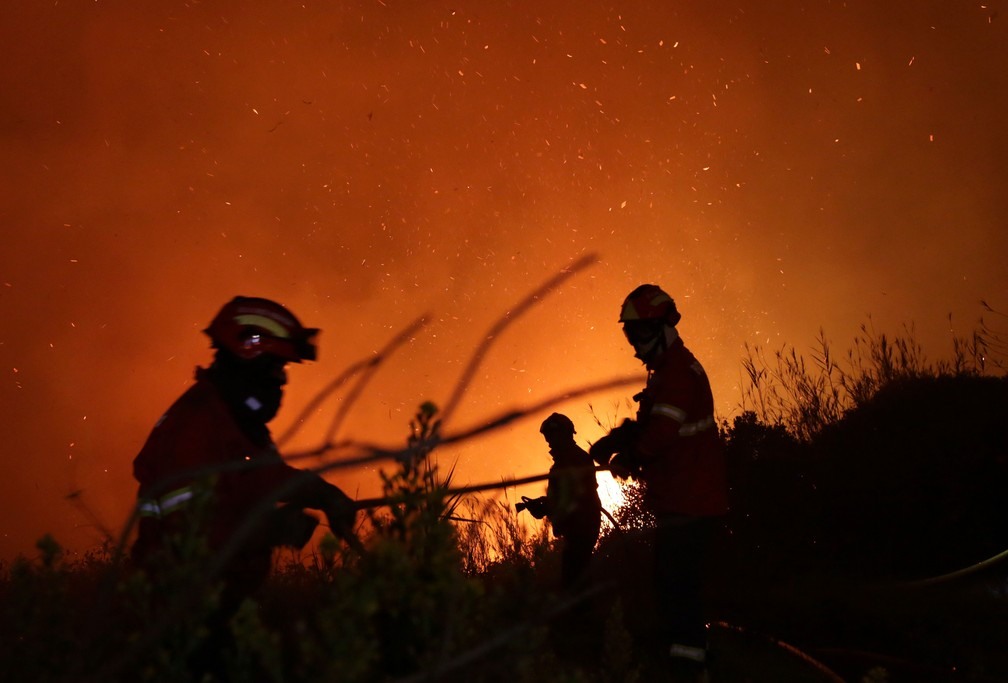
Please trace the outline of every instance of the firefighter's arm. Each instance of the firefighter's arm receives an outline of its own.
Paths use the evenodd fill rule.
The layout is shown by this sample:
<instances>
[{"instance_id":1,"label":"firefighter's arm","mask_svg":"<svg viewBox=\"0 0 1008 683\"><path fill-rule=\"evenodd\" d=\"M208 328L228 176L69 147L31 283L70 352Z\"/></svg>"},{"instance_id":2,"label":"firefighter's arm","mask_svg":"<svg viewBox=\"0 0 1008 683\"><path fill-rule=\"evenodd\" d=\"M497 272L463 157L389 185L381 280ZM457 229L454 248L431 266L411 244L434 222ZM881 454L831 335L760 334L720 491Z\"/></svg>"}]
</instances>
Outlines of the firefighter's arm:
<instances>
[{"instance_id":1,"label":"firefighter's arm","mask_svg":"<svg viewBox=\"0 0 1008 683\"><path fill-rule=\"evenodd\" d=\"M547 500L546 496L533 499L526 496L522 496L522 502L516 505L516 511L526 510L536 519L541 519L547 515Z\"/></svg>"},{"instance_id":2,"label":"firefighter's arm","mask_svg":"<svg viewBox=\"0 0 1008 683\"><path fill-rule=\"evenodd\" d=\"M356 503L338 487L328 482L316 473L304 471L302 475L309 481L304 486L303 495L298 502L304 506L320 510L325 514L331 530L334 535L354 545L359 541L354 532L358 513Z\"/></svg>"},{"instance_id":3,"label":"firefighter's arm","mask_svg":"<svg viewBox=\"0 0 1008 683\"><path fill-rule=\"evenodd\" d=\"M270 517L267 527L267 543L273 547L288 547L296 549L300 549L309 542L318 524L318 520L299 508L290 505L276 508Z\"/></svg>"},{"instance_id":4,"label":"firefighter's arm","mask_svg":"<svg viewBox=\"0 0 1008 683\"><path fill-rule=\"evenodd\" d=\"M686 418L686 412L670 402L657 402L652 409L645 428L641 430L634 445L634 452L637 464L644 467L660 454L668 452L669 447L680 439L680 430Z\"/></svg>"},{"instance_id":5,"label":"firefighter's arm","mask_svg":"<svg viewBox=\"0 0 1008 683\"><path fill-rule=\"evenodd\" d=\"M628 451L615 454L610 461L608 467L612 476L618 479L625 479L630 477L639 471L639 465L637 465L637 459L634 454Z\"/></svg>"},{"instance_id":6,"label":"firefighter's arm","mask_svg":"<svg viewBox=\"0 0 1008 683\"><path fill-rule=\"evenodd\" d=\"M627 451L634 441L638 428L637 423L629 419L625 419L622 423L590 446L589 453L594 461L604 467L609 465L614 455Z\"/></svg>"},{"instance_id":7,"label":"firefighter's arm","mask_svg":"<svg viewBox=\"0 0 1008 683\"><path fill-rule=\"evenodd\" d=\"M357 504L339 488L328 482L317 473L307 470L300 470L280 461L274 465L273 475L287 480L281 500L291 506L318 510L324 513L333 534L356 546L360 543L354 532L357 518Z\"/></svg>"}]
</instances>

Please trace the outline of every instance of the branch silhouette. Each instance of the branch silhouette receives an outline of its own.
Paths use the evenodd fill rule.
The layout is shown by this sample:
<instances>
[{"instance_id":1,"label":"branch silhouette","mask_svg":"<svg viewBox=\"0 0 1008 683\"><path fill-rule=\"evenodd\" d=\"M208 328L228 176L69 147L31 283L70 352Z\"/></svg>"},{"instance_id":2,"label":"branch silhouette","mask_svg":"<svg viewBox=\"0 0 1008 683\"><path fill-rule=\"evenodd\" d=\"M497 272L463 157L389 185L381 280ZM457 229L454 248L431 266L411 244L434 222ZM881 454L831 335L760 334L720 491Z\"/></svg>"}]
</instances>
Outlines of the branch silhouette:
<instances>
[{"instance_id":1,"label":"branch silhouette","mask_svg":"<svg viewBox=\"0 0 1008 683\"><path fill-rule=\"evenodd\" d=\"M470 438L488 433L572 399L615 388L640 385L642 378L637 375L626 375L585 385L556 394L536 403L502 412L474 426L440 437L436 445L457 444ZM357 440L346 440L339 442L328 443L313 449L287 454L284 459L290 462L304 459L321 457L332 451L356 451L356 455L328 461L312 470L320 473L385 460L402 460L415 451L417 447L393 447Z\"/></svg>"},{"instance_id":2,"label":"branch silhouette","mask_svg":"<svg viewBox=\"0 0 1008 683\"><path fill-rule=\"evenodd\" d=\"M295 436L314 411L355 376L357 380L331 421L322 444L305 451L289 454L285 459L290 461L351 451L352 455L329 460L311 468L304 468L304 477L295 477L257 505L227 542L212 555L206 577L209 582L215 580L236 556L244 544L251 540L258 526L279 502L293 496L311 475L386 460L401 462L422 451L425 456L437 445L457 444L482 436L562 402L585 395L618 387L639 384L642 379L638 375L618 377L566 390L533 404L508 410L470 427L407 447L390 447L353 440L334 440L349 411L361 396L382 363L428 322L428 316L421 316L401 331L374 357L357 361L348 366L308 402L290 428L279 438L278 444L286 443ZM477 370L502 332L569 278L598 261L596 254L587 254L540 285L494 323L473 353L458 380L441 415L442 424L453 415L471 384ZM106 663L102 671L106 674L120 671L139 655L139 647L152 641L171 621L171 615L166 613L162 624L156 625L132 648L115 661ZM445 495L457 495L513 486L544 480L548 474L519 478L504 478L500 481L448 489ZM197 471L181 473L177 479L188 479L227 470L257 467L254 460L201 468ZM119 537L113 556L118 560L123 555L129 535L140 517L136 506ZM357 502L358 509L388 504L387 499L365 499ZM179 601L174 608L181 611L186 608L185 601ZM348 538L348 542L361 552L363 547Z\"/></svg>"},{"instance_id":3,"label":"branch silhouette","mask_svg":"<svg viewBox=\"0 0 1008 683\"><path fill-rule=\"evenodd\" d=\"M552 277L524 298L512 309L508 311L489 329L480 345L475 350L460 377L452 394L446 403L441 414L441 420L443 424L449 421L469 386L476 371L491 347L506 327L515 321L543 298L550 294L566 280L599 260L595 253L588 253Z\"/></svg>"},{"instance_id":4,"label":"branch silhouette","mask_svg":"<svg viewBox=\"0 0 1008 683\"><path fill-rule=\"evenodd\" d=\"M358 380L348 393L346 399L336 412L325 436L325 442L331 441L337 433L350 409L355 403L386 358L415 335L417 331L427 324L429 318L425 314L414 321L388 343L379 353L375 363L371 364L361 375Z\"/></svg>"},{"instance_id":5,"label":"branch silhouette","mask_svg":"<svg viewBox=\"0 0 1008 683\"><path fill-rule=\"evenodd\" d=\"M396 335L374 357L362 359L350 365L311 399L298 415L294 422L277 441L278 448L295 436L313 412L332 394L355 375L361 372L361 377L348 394L347 399L336 412L325 435L323 443L329 443L334 437L349 411L379 367L392 353L412 338L429 320L429 315L422 315Z\"/></svg>"}]
</instances>

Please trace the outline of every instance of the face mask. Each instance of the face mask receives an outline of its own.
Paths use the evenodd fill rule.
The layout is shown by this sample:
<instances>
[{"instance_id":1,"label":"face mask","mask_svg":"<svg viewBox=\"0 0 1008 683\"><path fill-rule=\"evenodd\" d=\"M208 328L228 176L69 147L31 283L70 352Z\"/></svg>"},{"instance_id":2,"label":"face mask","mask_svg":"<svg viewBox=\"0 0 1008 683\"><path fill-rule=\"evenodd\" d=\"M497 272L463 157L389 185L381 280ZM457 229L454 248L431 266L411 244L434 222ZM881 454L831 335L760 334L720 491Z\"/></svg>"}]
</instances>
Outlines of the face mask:
<instances>
[{"instance_id":1,"label":"face mask","mask_svg":"<svg viewBox=\"0 0 1008 683\"><path fill-rule=\"evenodd\" d=\"M273 357L265 356L249 362L246 366L243 381L245 391L249 394L244 403L255 415L265 423L273 419L279 410L287 378L284 361Z\"/></svg>"},{"instance_id":2,"label":"face mask","mask_svg":"<svg viewBox=\"0 0 1008 683\"><path fill-rule=\"evenodd\" d=\"M635 358L639 359L642 363L647 364L648 360L652 357L658 344L658 339L656 338L653 340L645 344L633 344Z\"/></svg>"},{"instance_id":3,"label":"face mask","mask_svg":"<svg viewBox=\"0 0 1008 683\"><path fill-rule=\"evenodd\" d=\"M265 355L249 361L243 361L225 354L214 363L219 384L232 401L238 404L258 421L264 424L273 419L279 410L287 378L284 360Z\"/></svg>"},{"instance_id":4,"label":"face mask","mask_svg":"<svg viewBox=\"0 0 1008 683\"><path fill-rule=\"evenodd\" d=\"M661 337L662 325L640 320L639 322L624 323L623 329L625 336L635 351L635 357L645 363L655 350Z\"/></svg>"},{"instance_id":5,"label":"face mask","mask_svg":"<svg viewBox=\"0 0 1008 683\"><path fill-rule=\"evenodd\" d=\"M248 395L244 402L245 406L264 423L268 422L273 419L278 412L281 405L283 392L282 387L259 384L248 389Z\"/></svg>"}]
</instances>

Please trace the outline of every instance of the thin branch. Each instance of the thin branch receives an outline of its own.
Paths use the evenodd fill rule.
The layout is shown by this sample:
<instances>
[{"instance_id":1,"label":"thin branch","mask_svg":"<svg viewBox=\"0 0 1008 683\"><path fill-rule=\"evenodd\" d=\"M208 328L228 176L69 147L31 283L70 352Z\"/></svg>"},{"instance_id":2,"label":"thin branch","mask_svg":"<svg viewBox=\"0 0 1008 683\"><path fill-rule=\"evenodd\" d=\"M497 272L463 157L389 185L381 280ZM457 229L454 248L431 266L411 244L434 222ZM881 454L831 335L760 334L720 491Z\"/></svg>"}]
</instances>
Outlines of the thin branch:
<instances>
[{"instance_id":1,"label":"thin branch","mask_svg":"<svg viewBox=\"0 0 1008 683\"><path fill-rule=\"evenodd\" d=\"M455 487L446 488L439 492L444 497L460 496L467 494L515 487L547 480L550 476L548 472L543 474L531 475L519 478L504 478L498 481ZM394 496L390 497L383 497L360 499L355 501L357 509L368 509L397 504L403 501L399 498ZM596 466L595 473L610 471L608 466ZM603 510L610 519L609 513Z\"/></svg>"},{"instance_id":2,"label":"thin branch","mask_svg":"<svg viewBox=\"0 0 1008 683\"><path fill-rule=\"evenodd\" d=\"M350 441L334 442L333 438L351 406L360 396L380 364L428 321L422 316L390 341L377 356L354 363L316 395L302 411L293 425L277 443L283 443L294 436L306 420L322 402L356 375L361 374L348 399L334 417L324 443L308 452L290 458L318 456L333 450L356 449L361 455L329 462L312 469L304 469L304 477L293 477L256 504L230 538L212 556L206 574L207 581L213 581L252 537L261 521L273 510L279 501L288 499L314 474L386 459L401 460L404 455L411 455L418 446L392 449ZM478 367L501 332L542 298L552 292L563 282L598 259L593 253L581 258L536 289L493 325L474 353L456 385L441 418L442 424L457 408ZM442 438L420 444L426 451L440 444L457 443L485 434L563 401L606 389L640 383L641 377L635 376L612 379L561 393L532 405L503 413L476 426ZM467 492L512 486L541 480L549 475L538 475L527 478L462 487ZM137 505L119 536L114 556L118 560L125 551L127 540L139 517ZM106 670L117 671L135 658L148 640L144 640L129 649L113 662L106 662ZM199 474L252 467L263 464L252 461L200 468L199 472L180 473L178 477L191 477ZM470 653L448 665L451 669L464 659L477 656L488 648L478 648L477 652ZM166 619L147 636L156 636L170 619ZM184 607L182 600L174 605L181 611ZM357 539L347 538L350 543Z\"/></svg>"},{"instance_id":3,"label":"thin branch","mask_svg":"<svg viewBox=\"0 0 1008 683\"><path fill-rule=\"evenodd\" d=\"M354 386L348 393L345 401L341 404L334 417L325 436L324 442L329 442L334 438L349 411L360 396L381 365L394 351L407 342L429 321L429 316L425 314L416 319L388 342L378 353L373 363L363 372Z\"/></svg>"},{"instance_id":4,"label":"thin branch","mask_svg":"<svg viewBox=\"0 0 1008 683\"><path fill-rule=\"evenodd\" d=\"M533 475L520 478L505 478L495 482L488 482L452 488L446 488L439 492L443 497L457 496L472 493L513 487L548 480L549 473ZM368 509L401 503L402 499L394 496L380 497L355 500L358 509Z\"/></svg>"},{"instance_id":5,"label":"thin branch","mask_svg":"<svg viewBox=\"0 0 1008 683\"><path fill-rule=\"evenodd\" d=\"M330 442L351 408L379 367L394 351L407 342L429 321L429 315L422 315L396 335L373 357L362 359L352 364L314 396L299 414L292 425L276 442L279 448L296 434L314 410L347 381L363 370L362 375L334 417L324 439L324 443Z\"/></svg>"},{"instance_id":6,"label":"thin branch","mask_svg":"<svg viewBox=\"0 0 1008 683\"><path fill-rule=\"evenodd\" d=\"M473 376L486 355L489 349L506 327L516 320L541 299L551 293L562 283L577 273L598 261L596 253L589 253L558 273L534 290L493 324L471 357L467 366L460 377L452 394L446 403L441 413L442 424L450 419L472 381Z\"/></svg>"},{"instance_id":7,"label":"thin branch","mask_svg":"<svg viewBox=\"0 0 1008 683\"><path fill-rule=\"evenodd\" d=\"M518 420L540 413L546 409L569 400L594 393L625 386L638 385L644 380L641 376L633 375L613 378L559 393L533 404L501 413L475 426L440 438L435 445L443 445L455 443L496 430ZM284 460L291 461L322 456L333 451L353 449L363 454L337 460L328 461L315 469L316 473L366 464L382 460L400 460L407 457L413 452L414 448L395 448L359 441L346 440L346 441L325 444L310 450L288 454ZM432 444L424 441L423 446L428 449Z\"/></svg>"},{"instance_id":8,"label":"thin branch","mask_svg":"<svg viewBox=\"0 0 1008 683\"><path fill-rule=\"evenodd\" d=\"M65 496L65 499L69 501L86 517L91 521L91 525L101 534L105 543L112 544L116 538L115 534L83 500L84 489L78 489Z\"/></svg>"},{"instance_id":9,"label":"thin branch","mask_svg":"<svg viewBox=\"0 0 1008 683\"><path fill-rule=\"evenodd\" d=\"M377 363L380 359L377 356L360 360L350 365L339 375L314 396L298 415L292 424L276 441L278 448L290 440L301 428L313 411L346 382L364 368Z\"/></svg>"}]
</instances>

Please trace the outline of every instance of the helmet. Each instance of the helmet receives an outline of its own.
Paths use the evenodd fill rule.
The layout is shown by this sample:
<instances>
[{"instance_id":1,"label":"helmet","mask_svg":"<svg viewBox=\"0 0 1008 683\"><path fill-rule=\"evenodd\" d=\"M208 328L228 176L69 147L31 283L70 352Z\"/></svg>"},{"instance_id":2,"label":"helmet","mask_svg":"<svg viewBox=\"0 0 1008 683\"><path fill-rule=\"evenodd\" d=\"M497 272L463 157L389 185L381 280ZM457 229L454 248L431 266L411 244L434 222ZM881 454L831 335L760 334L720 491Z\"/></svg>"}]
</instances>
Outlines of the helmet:
<instances>
[{"instance_id":1,"label":"helmet","mask_svg":"<svg viewBox=\"0 0 1008 683\"><path fill-rule=\"evenodd\" d=\"M624 323L639 321L660 321L673 326L677 324L681 318L673 299L657 285L649 284L644 284L633 290L626 298L621 307L619 322Z\"/></svg>"},{"instance_id":2,"label":"helmet","mask_svg":"<svg viewBox=\"0 0 1008 683\"><path fill-rule=\"evenodd\" d=\"M210 338L215 348L227 350L241 359L250 360L266 355L271 355L293 362L316 359L316 348L314 339L319 329L303 327L299 320L282 305L264 298L238 296L224 305L204 331Z\"/></svg>"},{"instance_id":3,"label":"helmet","mask_svg":"<svg viewBox=\"0 0 1008 683\"><path fill-rule=\"evenodd\" d=\"M554 433L564 433L572 435L576 433L573 422L565 415L558 413L553 413L545 419L541 425L540 430L541 434Z\"/></svg>"}]
</instances>

